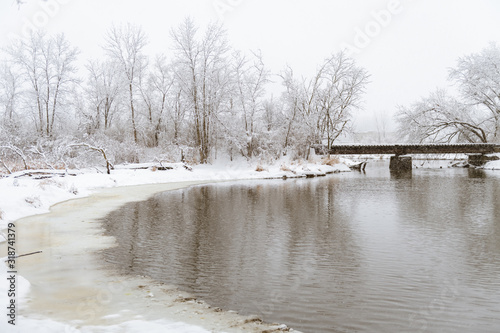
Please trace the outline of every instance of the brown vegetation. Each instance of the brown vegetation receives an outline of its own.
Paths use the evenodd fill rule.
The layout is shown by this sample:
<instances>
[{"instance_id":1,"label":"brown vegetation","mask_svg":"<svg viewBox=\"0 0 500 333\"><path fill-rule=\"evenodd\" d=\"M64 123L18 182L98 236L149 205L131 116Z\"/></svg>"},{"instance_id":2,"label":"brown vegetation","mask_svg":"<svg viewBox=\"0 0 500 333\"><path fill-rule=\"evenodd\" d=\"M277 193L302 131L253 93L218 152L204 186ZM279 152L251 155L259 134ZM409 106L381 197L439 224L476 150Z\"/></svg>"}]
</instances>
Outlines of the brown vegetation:
<instances>
[{"instance_id":1,"label":"brown vegetation","mask_svg":"<svg viewBox=\"0 0 500 333\"><path fill-rule=\"evenodd\" d=\"M338 157L334 156L330 156L330 157L323 158L321 161L322 164L325 165L334 166L332 165L340 164L340 161Z\"/></svg>"}]
</instances>

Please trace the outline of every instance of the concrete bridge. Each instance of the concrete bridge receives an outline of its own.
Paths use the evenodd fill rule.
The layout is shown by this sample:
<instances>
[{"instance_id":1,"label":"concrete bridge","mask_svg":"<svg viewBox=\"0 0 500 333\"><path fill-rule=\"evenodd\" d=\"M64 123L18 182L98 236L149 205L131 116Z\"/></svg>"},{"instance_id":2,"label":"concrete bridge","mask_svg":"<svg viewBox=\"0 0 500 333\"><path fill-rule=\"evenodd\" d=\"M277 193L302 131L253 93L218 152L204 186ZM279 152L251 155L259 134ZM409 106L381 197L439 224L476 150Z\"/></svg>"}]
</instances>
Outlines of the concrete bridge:
<instances>
[{"instance_id":1,"label":"concrete bridge","mask_svg":"<svg viewBox=\"0 0 500 333\"><path fill-rule=\"evenodd\" d=\"M392 155L390 166L391 170L411 170L412 166L412 160L410 156L403 156L411 154L469 154L469 163L473 165L481 165L490 159L484 155L494 153L500 153L500 145L496 144L480 143L480 144L469 143L465 144L395 144L373 145L333 145L328 152L327 146L321 145L317 145L313 146L317 155L323 155L328 153L338 155L354 155L375 154Z\"/></svg>"}]
</instances>

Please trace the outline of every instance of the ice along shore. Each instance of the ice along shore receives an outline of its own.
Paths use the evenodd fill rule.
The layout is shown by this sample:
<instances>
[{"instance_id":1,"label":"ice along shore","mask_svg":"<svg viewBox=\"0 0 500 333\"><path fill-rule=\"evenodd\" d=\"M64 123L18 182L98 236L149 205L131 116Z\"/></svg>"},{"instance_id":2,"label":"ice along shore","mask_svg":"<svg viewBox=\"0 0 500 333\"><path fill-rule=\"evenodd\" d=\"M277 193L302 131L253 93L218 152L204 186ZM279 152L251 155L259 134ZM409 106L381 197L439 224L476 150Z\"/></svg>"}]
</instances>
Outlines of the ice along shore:
<instances>
[{"instance_id":1,"label":"ice along shore","mask_svg":"<svg viewBox=\"0 0 500 333\"><path fill-rule=\"evenodd\" d=\"M82 172L72 176L37 179L30 177L11 177L0 179L1 226L5 228L8 223L14 223L17 237L16 250L18 254L42 251L38 254L17 259L18 274L16 326L11 325L4 319L0 324L1 331L10 332L48 331L53 332L113 332L117 330L131 332L147 330L153 332L268 332L290 330L283 324L262 323L257 316L244 317L230 311L222 311L178 290L175 286L164 285L143 277L124 277L111 273L99 259L95 252L115 244L115 240L103 236L101 226L95 221L128 202L144 200L156 193L195 185L227 180L295 177L350 170L343 164L331 166L305 163L300 165L277 166L259 171L253 166L199 166L187 171L181 164L174 164L165 172L149 167L140 169L124 167L118 169L110 175L93 172ZM7 304L8 281L3 278L0 292L2 303ZM0 275L7 275L7 269L1 266ZM6 253L6 242L2 242L2 253Z\"/></svg>"}]
</instances>

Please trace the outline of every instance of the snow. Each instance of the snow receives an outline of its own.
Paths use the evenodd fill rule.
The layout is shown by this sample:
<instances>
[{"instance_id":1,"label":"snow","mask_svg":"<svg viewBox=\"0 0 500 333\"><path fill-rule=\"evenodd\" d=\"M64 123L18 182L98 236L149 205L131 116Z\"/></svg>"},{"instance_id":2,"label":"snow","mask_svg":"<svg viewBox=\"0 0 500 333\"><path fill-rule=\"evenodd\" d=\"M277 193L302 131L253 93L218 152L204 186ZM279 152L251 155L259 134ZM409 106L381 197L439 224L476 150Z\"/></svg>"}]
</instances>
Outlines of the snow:
<instances>
[{"instance_id":1,"label":"snow","mask_svg":"<svg viewBox=\"0 0 500 333\"><path fill-rule=\"evenodd\" d=\"M485 164L484 169L493 170L500 170L500 160L498 161L492 161Z\"/></svg>"},{"instance_id":2,"label":"snow","mask_svg":"<svg viewBox=\"0 0 500 333\"><path fill-rule=\"evenodd\" d=\"M484 169L491 170L500 170L500 160L495 160L497 161L491 161L487 163L484 165ZM492 156L497 156L499 159L500 157L500 153L498 154L492 154Z\"/></svg>"},{"instance_id":3,"label":"snow","mask_svg":"<svg viewBox=\"0 0 500 333\"><path fill-rule=\"evenodd\" d=\"M128 333L153 332L192 333L206 333L210 332L200 327L180 322L175 322L164 320L152 321L150 322L142 320L130 320L118 325L100 326L90 326L79 328L77 324L66 324L47 319L37 319L18 316L16 319L16 325L12 326L4 319L0 320L0 332L10 332L15 333L20 332L55 333L53 332L76 333L85 333L104 332L108 333L115 332L130 332ZM17 296L17 302L22 304L29 291L30 283L21 276L17 275L17 288L20 292ZM6 283L0 283L0 292L2 305L7 304L5 298L8 289ZM7 269L6 265L0 265L0 276L4 277L7 276ZM5 262L6 256L0 259Z\"/></svg>"},{"instance_id":4,"label":"snow","mask_svg":"<svg viewBox=\"0 0 500 333\"><path fill-rule=\"evenodd\" d=\"M0 179L0 229L4 229L7 223L26 216L48 212L53 204L74 198L86 196L100 188L146 184L164 183L188 181L214 181L248 179L304 177L308 174L322 175L328 173L350 171L344 163L332 166L312 163L290 164L285 168L291 171L283 171L282 163L264 167L264 171L258 172L255 165L237 163L233 164L220 162L213 165L199 165L194 167L192 171L186 169L182 163L162 164L173 168L171 170L161 171L154 171L155 164L119 165L109 175L95 170L71 171L72 176L57 176L53 178L40 180L33 177L23 177L15 178L16 174Z\"/></svg>"},{"instance_id":5,"label":"snow","mask_svg":"<svg viewBox=\"0 0 500 333\"><path fill-rule=\"evenodd\" d=\"M150 321L138 320L132 320L121 324L104 326L89 326L78 328L74 325L62 323L48 319L31 319L20 316L15 327L8 327L5 322L0 323L0 328L1 332L23 333L26 332L49 333L57 333L55 332L68 333L118 333L124 332L131 333L154 332L162 333L166 332L171 333L210 333L210 332L198 326L188 324L180 322L173 322L165 320Z\"/></svg>"},{"instance_id":6,"label":"snow","mask_svg":"<svg viewBox=\"0 0 500 333\"><path fill-rule=\"evenodd\" d=\"M23 217L48 212L51 206L59 202L87 196L104 188L134 185L194 181L215 181L249 179L306 177L307 176L320 176L328 173L350 171L346 164L324 165L317 163L283 161L272 165L263 166L247 163L233 163L221 162L211 165L198 165L190 169L181 163L162 165L173 168L165 171L158 170L155 164L129 165L118 166L109 174L94 169L74 171L43 179L34 179L39 175L17 177L22 174L11 175L0 179L0 230L3 230L0 240L0 244L6 240L5 229L9 222L13 222ZM149 321L138 319L130 320L116 325L79 327L78 323L63 323L47 318L36 318L34 314L18 314L16 327L9 325L5 319L0 320L0 332L7 332L109 332L170 332L174 333L189 332L209 332L201 327L182 322L174 322L165 320ZM8 286L6 265L0 264L0 302L2 306L8 303L7 294ZM22 304L30 289L30 282L18 274L17 279L17 304Z\"/></svg>"}]
</instances>

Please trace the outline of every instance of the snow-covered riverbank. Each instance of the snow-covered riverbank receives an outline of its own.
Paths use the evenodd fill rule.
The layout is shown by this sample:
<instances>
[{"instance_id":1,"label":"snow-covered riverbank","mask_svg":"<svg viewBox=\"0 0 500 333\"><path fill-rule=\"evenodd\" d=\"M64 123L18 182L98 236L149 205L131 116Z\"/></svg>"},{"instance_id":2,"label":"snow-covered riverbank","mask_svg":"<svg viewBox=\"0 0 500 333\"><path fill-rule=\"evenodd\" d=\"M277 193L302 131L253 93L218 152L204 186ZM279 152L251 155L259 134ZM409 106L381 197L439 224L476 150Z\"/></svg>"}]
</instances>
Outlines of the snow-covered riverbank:
<instances>
[{"instance_id":1,"label":"snow-covered riverbank","mask_svg":"<svg viewBox=\"0 0 500 333\"><path fill-rule=\"evenodd\" d=\"M171 169L163 171L149 165L119 166L109 175L93 170L75 171L59 176L41 179L26 176L18 177L12 176L0 179L0 229L5 229L8 224L24 217L48 212L52 205L72 199L87 197L101 192L106 188L117 188L117 193L98 200L107 207L100 209L100 213L114 209L113 205L122 204L128 200L139 200L158 191L169 189L169 187L153 187L142 190L138 188L128 193L118 190L127 186L146 184L172 184L172 189L190 185L183 182L200 183L230 180L293 177L303 177L350 170L345 164L337 164L332 166L312 163L293 164L289 163L266 167L244 164L199 165L189 169L182 164L170 164L166 166ZM147 318L138 313L133 317L128 317L124 309L114 308L115 312L95 313L102 318L91 324L77 320L48 315L51 311L41 314L25 303L36 303L34 299L39 294L43 281L57 281L54 276L37 279L38 294L34 295L30 288L30 282L23 277L23 269L20 269L17 276L16 301L18 306L16 326L9 325L4 317L0 322L0 331L5 332L123 332L141 332L145 330L152 332L203 332L218 331L236 332L241 328L250 331L254 326L257 332L259 320L245 320L232 313L227 313L222 317L201 302L177 302L180 292L174 289L169 293L156 286L155 294L162 293L164 302L172 309L166 319L154 317ZM57 240L51 239L55 245L51 244L51 254L43 253L47 266L60 265L66 258L53 258L64 252L73 253L78 250L85 252L94 252L102 246L109 246L109 242L95 234L91 223L85 223L86 227L63 223L55 227L60 234L82 233L82 241L77 244L75 239ZM16 243L21 249L23 244L38 241L36 237L43 237L43 226L37 234L36 222L23 221L16 222L16 230L28 229L17 235ZM9 302L8 293L7 269L5 265L0 265L0 300L5 306ZM77 275L83 273L77 263L75 272L66 272L66 280L71 279L69 286L63 283L59 286L62 292L71 292L71 286L79 281ZM130 288L136 295L138 308L152 306L148 300L143 300L140 288ZM79 210L84 203L72 207L65 211L77 210L71 222L76 218L80 219ZM109 283L115 283L110 278L101 274L94 278ZM2 254L6 253L5 230L4 237L0 237ZM40 265L35 256L25 258L25 262ZM42 273L26 270L27 276L35 276ZM93 237L87 247L86 234L92 234ZM189 315L192 311L198 313L198 321ZM284 327L268 325L266 329L283 329ZM81 219L85 221L85 216L98 213L82 213ZM141 282L135 281L128 281L131 286ZM88 279L84 270L82 279ZM48 301L47 307L55 306ZM106 200L112 200L110 204L105 204ZM87 272L91 280L93 273ZM115 295L116 300L120 299L120 295Z\"/></svg>"},{"instance_id":2,"label":"snow-covered riverbank","mask_svg":"<svg viewBox=\"0 0 500 333\"><path fill-rule=\"evenodd\" d=\"M485 164L484 169L489 170L500 170L500 160L496 160L498 161L492 161ZM500 154L497 154L498 157L500 157Z\"/></svg>"},{"instance_id":3,"label":"snow-covered riverbank","mask_svg":"<svg viewBox=\"0 0 500 333\"><path fill-rule=\"evenodd\" d=\"M53 204L67 200L86 196L102 188L148 184L167 183L187 181L214 181L292 177L303 177L307 175L349 171L348 167L344 164L339 164L332 166L312 163L292 164L282 164L260 167L255 165L235 164L198 165L189 170L182 163L164 164L172 169L160 171L155 168L154 164L126 165L117 166L109 176L101 171L89 170L70 171L57 176L45 179L36 179L36 177L17 177L13 175L0 179L0 229L4 229L7 223L26 216L48 212ZM140 167L145 169L136 169Z\"/></svg>"},{"instance_id":4,"label":"snow-covered riverbank","mask_svg":"<svg viewBox=\"0 0 500 333\"><path fill-rule=\"evenodd\" d=\"M87 316L89 308L80 309L81 304L65 305L67 313L75 312L73 318L56 315L60 304L54 304L61 298L52 300L45 295L39 297L44 283L49 284L63 278L67 282L58 284L61 293L71 293L72 287L91 279L98 280L101 286L108 286L97 290L109 290L109 285L118 282L102 272L91 272L98 269L94 262L79 262L71 264L70 260L90 260L88 256L103 247L112 244L90 223L81 224L59 223L57 231L61 234L74 234L66 239L51 239L51 253L44 253L45 259L38 262L42 255L36 255L20 260L26 264L17 277L16 300L18 306L16 326L9 325L5 317L0 322L0 332L141 332L145 330L152 332L260 332L266 329L278 331L283 330L285 326L260 324L259 320L240 317L235 313L215 311L202 302L192 299L171 286L165 288L143 278L126 280L126 286L114 287L113 303L117 302L115 306L91 310L96 319L90 322L76 319L81 314ZM164 171L153 165L119 165L110 175L94 170L73 171L49 178L37 179L27 176L12 175L0 179L0 224L4 237L0 236L0 256L6 254L5 229L10 222L16 222L16 229L22 231L16 240L19 246L29 242L38 251L37 237L45 237L47 222L17 220L25 217L48 212L53 205L72 199L93 197L93 203L100 202L105 207L98 208L90 205L91 200L83 202L76 201L65 209L66 214L74 209L74 216L66 215L68 221L83 220L88 222L128 201L142 200L159 191L188 186L192 184L231 180L294 177L303 177L350 170L345 164L325 165L318 163L280 163L270 166L231 163L211 165L199 165L189 169L183 164L167 164ZM7 269L5 265L0 265L0 306L9 303ZM45 272L48 276L38 279L36 270L42 265L49 267L60 266L66 263L67 272L63 276L55 270ZM485 164L485 169L500 170L500 160ZM128 187L145 184L168 184L164 186ZM82 212L81 208L87 206L92 212ZM36 311L45 305L48 311ZM64 203L53 208L63 209ZM75 236L81 235L81 240L77 242ZM162 307L167 307L169 311L163 312ZM124 304L131 304L125 308L119 306ZM85 252L82 256L76 251ZM144 313L137 309L145 308ZM24 271L28 279L23 278ZM142 288L147 283L149 288Z\"/></svg>"}]
</instances>

